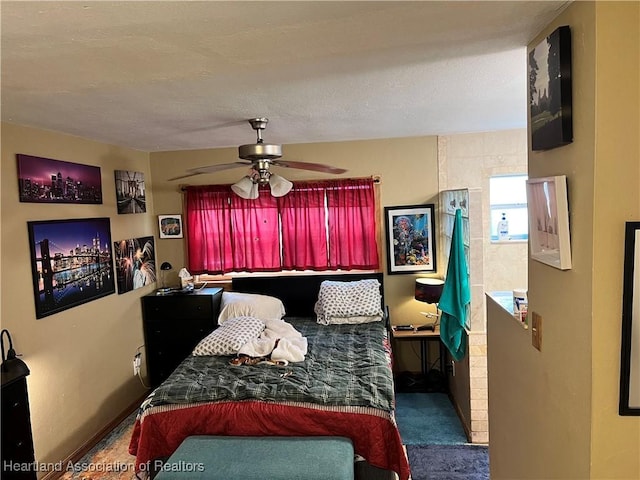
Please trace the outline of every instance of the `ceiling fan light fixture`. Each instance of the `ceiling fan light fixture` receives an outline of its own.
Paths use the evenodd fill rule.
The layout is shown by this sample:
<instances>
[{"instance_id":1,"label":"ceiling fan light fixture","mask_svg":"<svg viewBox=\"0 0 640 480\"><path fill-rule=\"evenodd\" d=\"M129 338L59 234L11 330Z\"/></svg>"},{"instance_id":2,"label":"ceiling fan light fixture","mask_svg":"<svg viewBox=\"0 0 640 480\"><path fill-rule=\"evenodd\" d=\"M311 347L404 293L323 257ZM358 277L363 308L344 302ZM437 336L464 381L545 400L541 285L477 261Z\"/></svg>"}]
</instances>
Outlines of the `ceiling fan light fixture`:
<instances>
[{"instance_id":1,"label":"ceiling fan light fixture","mask_svg":"<svg viewBox=\"0 0 640 480\"><path fill-rule=\"evenodd\" d=\"M272 197L281 197L285 195L291 191L293 183L286 179L276 174L271 174L269 182Z\"/></svg>"},{"instance_id":2,"label":"ceiling fan light fixture","mask_svg":"<svg viewBox=\"0 0 640 480\"><path fill-rule=\"evenodd\" d=\"M249 176L245 176L239 181L231 186L232 191L239 196L244 199L249 199L254 200L259 197L258 186Z\"/></svg>"}]
</instances>

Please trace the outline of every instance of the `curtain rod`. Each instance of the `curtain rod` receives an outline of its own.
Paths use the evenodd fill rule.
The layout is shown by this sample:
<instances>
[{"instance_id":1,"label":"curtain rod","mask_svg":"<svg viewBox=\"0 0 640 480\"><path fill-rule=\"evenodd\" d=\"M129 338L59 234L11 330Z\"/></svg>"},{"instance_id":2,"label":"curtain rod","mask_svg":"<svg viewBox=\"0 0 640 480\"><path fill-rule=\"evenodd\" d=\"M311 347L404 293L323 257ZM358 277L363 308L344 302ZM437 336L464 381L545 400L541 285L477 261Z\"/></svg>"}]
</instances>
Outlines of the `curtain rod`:
<instances>
[{"instance_id":1,"label":"curtain rod","mask_svg":"<svg viewBox=\"0 0 640 480\"><path fill-rule=\"evenodd\" d=\"M381 175L377 174L376 174L369 177L358 177L354 179L363 178L369 178L373 179L374 184L381 184L382 178L381 180ZM180 191L184 192L190 185L181 185L179 189ZM193 185L196 186L201 186L199 185ZM303 180L306 181L310 181L308 180ZM312 181L314 180L309 180Z\"/></svg>"}]
</instances>

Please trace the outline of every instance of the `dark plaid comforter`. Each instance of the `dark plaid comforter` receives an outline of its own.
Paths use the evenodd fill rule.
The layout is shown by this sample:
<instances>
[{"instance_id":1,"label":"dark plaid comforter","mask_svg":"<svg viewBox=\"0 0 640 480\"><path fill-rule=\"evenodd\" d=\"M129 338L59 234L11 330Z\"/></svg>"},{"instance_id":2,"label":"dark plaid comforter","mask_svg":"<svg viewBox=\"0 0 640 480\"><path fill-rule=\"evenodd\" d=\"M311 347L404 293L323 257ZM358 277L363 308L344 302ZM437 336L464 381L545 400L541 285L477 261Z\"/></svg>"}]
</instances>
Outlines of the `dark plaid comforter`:
<instances>
[{"instance_id":1,"label":"dark plaid comforter","mask_svg":"<svg viewBox=\"0 0 640 480\"><path fill-rule=\"evenodd\" d=\"M228 363L232 356L191 356L184 360L169 378L153 392L143 405L143 409L166 404L180 404L229 400L233 401L250 400L281 402L306 402L323 405L342 406L363 406L376 408L389 412L393 411L393 387L388 336L383 322L354 325L318 325L314 319L286 318L290 323L308 339L308 353L304 362L294 363L281 367L266 364L233 366Z\"/></svg>"}]
</instances>

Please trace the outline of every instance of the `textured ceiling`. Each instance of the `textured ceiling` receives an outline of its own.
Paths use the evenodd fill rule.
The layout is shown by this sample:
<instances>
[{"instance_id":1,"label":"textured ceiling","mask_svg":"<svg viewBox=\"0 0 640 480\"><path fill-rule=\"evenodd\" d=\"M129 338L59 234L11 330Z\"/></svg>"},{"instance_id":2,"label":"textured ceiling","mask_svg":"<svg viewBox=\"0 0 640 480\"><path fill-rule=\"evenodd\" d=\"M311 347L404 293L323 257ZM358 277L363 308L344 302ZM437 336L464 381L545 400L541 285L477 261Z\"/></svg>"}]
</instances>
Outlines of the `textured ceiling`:
<instances>
[{"instance_id":1,"label":"textured ceiling","mask_svg":"<svg viewBox=\"0 0 640 480\"><path fill-rule=\"evenodd\" d=\"M255 135L245 119L264 115L271 120L263 138L270 143L300 143L447 134L526 127L526 45L567 5L568 1L328 2L162 1L0 2L1 28L1 89L2 121L56 131L146 151L158 151L225 147L255 142Z\"/></svg>"}]
</instances>

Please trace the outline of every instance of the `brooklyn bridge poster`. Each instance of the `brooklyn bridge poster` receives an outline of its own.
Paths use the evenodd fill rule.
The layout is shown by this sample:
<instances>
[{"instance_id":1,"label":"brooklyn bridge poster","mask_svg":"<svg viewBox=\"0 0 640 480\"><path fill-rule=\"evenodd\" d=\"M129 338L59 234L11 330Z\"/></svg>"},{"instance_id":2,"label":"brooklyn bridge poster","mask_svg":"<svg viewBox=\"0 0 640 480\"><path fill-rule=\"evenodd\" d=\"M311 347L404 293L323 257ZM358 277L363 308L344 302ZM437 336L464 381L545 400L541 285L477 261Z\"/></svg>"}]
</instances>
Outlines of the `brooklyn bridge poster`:
<instances>
[{"instance_id":1,"label":"brooklyn bridge poster","mask_svg":"<svg viewBox=\"0 0 640 480\"><path fill-rule=\"evenodd\" d=\"M36 311L36 318L42 318L111 294L115 292L115 282L111 249L110 225L109 218L91 218L89 219L77 219L28 222L31 261L32 267L34 295Z\"/></svg>"}]
</instances>

